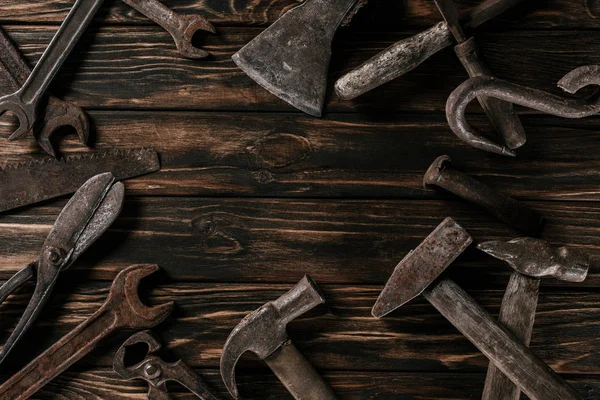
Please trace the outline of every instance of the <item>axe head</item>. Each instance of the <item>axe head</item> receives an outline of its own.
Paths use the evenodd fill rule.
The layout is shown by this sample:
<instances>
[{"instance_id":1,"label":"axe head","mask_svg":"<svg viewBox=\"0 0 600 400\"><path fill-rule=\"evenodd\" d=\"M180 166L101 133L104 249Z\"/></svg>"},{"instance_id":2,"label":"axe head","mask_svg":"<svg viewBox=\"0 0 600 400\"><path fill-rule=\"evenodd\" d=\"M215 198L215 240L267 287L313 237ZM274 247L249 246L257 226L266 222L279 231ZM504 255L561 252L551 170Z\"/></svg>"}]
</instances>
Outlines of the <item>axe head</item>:
<instances>
[{"instance_id":1,"label":"axe head","mask_svg":"<svg viewBox=\"0 0 600 400\"><path fill-rule=\"evenodd\" d=\"M321 116L327 87L327 78L333 37L340 23L357 0L307 0L302 4L289 11L235 54L231 58L246 74L267 90L293 106L313 116Z\"/></svg>"}]
</instances>

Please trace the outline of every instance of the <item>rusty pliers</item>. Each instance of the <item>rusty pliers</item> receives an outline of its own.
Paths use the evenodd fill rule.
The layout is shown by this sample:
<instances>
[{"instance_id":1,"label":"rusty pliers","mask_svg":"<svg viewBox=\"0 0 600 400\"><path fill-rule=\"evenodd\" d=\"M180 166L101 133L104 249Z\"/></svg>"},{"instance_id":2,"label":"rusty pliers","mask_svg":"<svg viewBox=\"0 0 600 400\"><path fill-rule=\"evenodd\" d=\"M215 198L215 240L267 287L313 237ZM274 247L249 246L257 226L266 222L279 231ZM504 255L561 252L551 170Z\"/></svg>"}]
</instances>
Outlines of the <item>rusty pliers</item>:
<instances>
[{"instance_id":1,"label":"rusty pliers","mask_svg":"<svg viewBox=\"0 0 600 400\"><path fill-rule=\"evenodd\" d=\"M180 360L174 363L168 363L164 361L159 357L155 355L162 347L157 338L149 331L145 330L137 333L133 335L123 343L116 353L113 363L113 369L122 377L128 380L139 379L143 379L147 381L149 385L149 390L147 395L147 399L152 400L170 400L171 398L167 389L167 381L174 381L183 385L199 398L205 400L218 400L220 399L211 393L205 381L186 364ZM146 344L148 348L148 352L143 360L131 366L126 366L125 361L127 348L141 343Z\"/></svg>"},{"instance_id":2,"label":"rusty pliers","mask_svg":"<svg viewBox=\"0 0 600 400\"><path fill-rule=\"evenodd\" d=\"M37 142L44 151L50 155L56 157L56 153L50 141L52 134L59 128L65 126L70 126L74 128L77 133L82 144L86 145L89 140L89 122L86 114L81 108L69 102L64 101L50 95L47 100L43 114L43 118L40 118L33 128L33 134ZM13 90L18 90L24 84L31 72L31 71L24 58L10 39L4 30L0 29L0 68L4 73ZM19 136L11 136L8 140L14 140L19 138Z\"/></svg>"},{"instance_id":3,"label":"rusty pliers","mask_svg":"<svg viewBox=\"0 0 600 400\"><path fill-rule=\"evenodd\" d=\"M491 97L516 104L549 114L566 118L581 118L597 114L600 110L600 97L596 95L580 99L569 99L539 90L519 85L495 78L481 76L468 79L455 89L448 98L446 106L446 114L448 122L452 130L460 139L474 147L494 153L511 156L516 155L513 151L486 138L466 120L465 111L469 103L479 96ZM587 65L575 69L565 75L557 84L564 92L572 94L589 85L600 85L600 65Z\"/></svg>"},{"instance_id":4,"label":"rusty pliers","mask_svg":"<svg viewBox=\"0 0 600 400\"><path fill-rule=\"evenodd\" d=\"M14 275L0 287L0 303L26 282L35 276L37 282L32 296L19 322L0 352L0 364L34 322L47 302L60 273L67 268L94 242L104 233L120 213L124 197L124 187L122 183L116 181L111 173L102 173L91 178L81 186L62 210L43 245L39 258L22 269Z\"/></svg>"}]
</instances>

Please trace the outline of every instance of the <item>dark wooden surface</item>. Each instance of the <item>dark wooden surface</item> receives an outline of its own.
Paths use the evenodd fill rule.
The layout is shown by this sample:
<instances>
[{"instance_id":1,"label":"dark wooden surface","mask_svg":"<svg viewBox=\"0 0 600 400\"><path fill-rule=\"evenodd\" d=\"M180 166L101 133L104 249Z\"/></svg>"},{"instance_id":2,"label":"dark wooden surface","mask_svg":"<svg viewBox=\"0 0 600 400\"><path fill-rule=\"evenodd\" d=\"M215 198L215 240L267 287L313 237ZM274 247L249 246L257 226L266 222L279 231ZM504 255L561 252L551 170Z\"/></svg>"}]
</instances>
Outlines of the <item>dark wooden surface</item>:
<instances>
[{"instance_id":1,"label":"dark wooden surface","mask_svg":"<svg viewBox=\"0 0 600 400\"><path fill-rule=\"evenodd\" d=\"M528 202L549 219L541 236L557 244L572 244L593 256L589 279L581 285L550 280L543 281L531 348L576 387L584 399L600 399L600 151L599 117L571 121L520 110L529 140L512 161L469 148L450 133L442 113L447 94L467 76L449 48L409 74L353 101L343 102L329 95L324 119L305 116L263 90L234 66L230 55L298 2L291 0L164 0L178 11L204 14L217 25L218 34L199 39L213 56L200 62L179 58L169 35L119 1L107 0L85 37L64 66L52 91L87 108L93 124L95 149L149 146L160 152L162 171L127 182L128 201L118 222L63 276L44 314L8 361L9 372L17 369L95 311L106 296L110 280L124 267L136 263L158 263L164 271L144 284L141 294L151 303L174 299L178 305L171 319L156 329L169 349L167 356L189 362L227 399L218 374L219 352L229 332L246 313L281 295L307 272L322 286L328 303L289 325L290 336L344 399L477 399L481 396L487 360L425 301L419 298L382 320L370 318L370 309L396 263L446 216L456 217L478 241L513 238L519 234L453 196L421 188L422 173L436 156L451 154L457 167L508 194ZM527 1L476 31L487 62L497 76L559 93L554 83L573 67L600 62L600 5L590 0L551 0L544 2ZM431 0L372 1L336 39L329 81L390 44L441 20ZM124 332L112 338L45 388L37 399L145 399L145 383L122 381L111 369L113 352L130 333ZM0 215L0 279L5 279L34 258L66 199L59 199ZM0 23L34 64L74 1L70 0L4 0L0 2ZM497 313L510 272L506 266L470 248L447 272L493 314ZM284 389L262 363L247 354L238 368L241 391L248 398L289 398ZM32 140L6 141L15 121L5 117L0 120L0 164L26 161L43 156ZM0 307L3 326L13 326L30 295L30 285ZM67 132L58 139L64 152L82 151L73 135ZM486 120L474 106L472 120L485 128ZM478 2L466 0L457 3L464 9ZM177 386L178 398L192 398Z\"/></svg>"}]
</instances>

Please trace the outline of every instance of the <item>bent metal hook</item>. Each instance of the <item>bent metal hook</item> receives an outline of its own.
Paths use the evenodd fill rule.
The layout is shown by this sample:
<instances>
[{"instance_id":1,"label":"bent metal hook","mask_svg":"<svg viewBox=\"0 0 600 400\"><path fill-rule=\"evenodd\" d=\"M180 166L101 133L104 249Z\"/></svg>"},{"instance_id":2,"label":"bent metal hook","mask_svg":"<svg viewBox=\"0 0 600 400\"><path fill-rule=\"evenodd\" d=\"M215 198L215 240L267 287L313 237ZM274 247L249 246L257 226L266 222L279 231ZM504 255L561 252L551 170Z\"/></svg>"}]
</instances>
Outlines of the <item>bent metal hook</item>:
<instances>
[{"instance_id":1,"label":"bent metal hook","mask_svg":"<svg viewBox=\"0 0 600 400\"><path fill-rule=\"evenodd\" d=\"M600 98L596 96L585 99L569 99L540 90L527 87L491 77L480 76L468 79L456 88L448 98L446 106L446 114L449 125L452 130L460 139L474 147L494 153L510 156L516 156L513 151L480 135L479 130L471 125L467 120L465 114L466 106L478 96L491 97L516 104L549 114L565 118L581 118L600 113ZM557 86L566 92L572 94L589 85L600 85L600 65L587 65L575 69L568 73L558 82Z\"/></svg>"}]
</instances>

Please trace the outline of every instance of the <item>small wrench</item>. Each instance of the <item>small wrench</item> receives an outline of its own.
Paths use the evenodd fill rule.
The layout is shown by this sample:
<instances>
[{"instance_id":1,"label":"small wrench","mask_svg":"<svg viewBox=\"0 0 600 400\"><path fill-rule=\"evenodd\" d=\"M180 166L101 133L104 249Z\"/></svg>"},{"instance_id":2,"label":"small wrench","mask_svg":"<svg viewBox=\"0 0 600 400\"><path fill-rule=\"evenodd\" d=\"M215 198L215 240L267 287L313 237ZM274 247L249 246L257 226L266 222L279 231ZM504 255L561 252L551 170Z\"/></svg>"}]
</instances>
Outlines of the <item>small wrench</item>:
<instances>
[{"instance_id":1,"label":"small wrench","mask_svg":"<svg viewBox=\"0 0 600 400\"><path fill-rule=\"evenodd\" d=\"M122 328L141 329L151 328L164 320L172 310L174 303L170 302L152 307L145 306L138 296L138 288L140 280L158 270L158 265L134 265L120 272L115 278L110 289L107 299L101 308L18 372L0 386L0 398L17 400L22 399L27 399L74 363L93 350L103 338Z\"/></svg>"},{"instance_id":2,"label":"small wrench","mask_svg":"<svg viewBox=\"0 0 600 400\"><path fill-rule=\"evenodd\" d=\"M56 157L56 153L50 142L50 138L56 129L62 126L72 126L76 131L81 141L84 145L88 143L89 137L89 122L86 114L81 108L69 102L64 101L53 96L50 96L44 111L44 117L38 121L35 128L34 135L41 148L47 153ZM0 28L0 66L12 87L12 90L18 90L25 82L31 71L23 57L4 30Z\"/></svg>"},{"instance_id":3,"label":"small wrench","mask_svg":"<svg viewBox=\"0 0 600 400\"><path fill-rule=\"evenodd\" d=\"M14 140L22 137L32 129L37 119L37 107L41 99L51 82L93 18L104 0L76 0L72 8L33 70L23 85L17 92L0 98L0 114L6 111L12 111L19 120L19 127L8 139Z\"/></svg>"},{"instance_id":4,"label":"small wrench","mask_svg":"<svg viewBox=\"0 0 600 400\"><path fill-rule=\"evenodd\" d=\"M124 342L115 355L113 365L113 370L126 380L143 379L149 383L149 390L147 396L147 400L170 400L171 398L167 389L167 382L174 381L179 383L188 389L199 398L203 400L220 400L209 389L205 381L192 369L181 360L169 364L155 354L162 348L161 344L151 331L147 330L136 333ZM125 361L127 348L140 343L148 345L148 352L143 360L131 366L126 366Z\"/></svg>"},{"instance_id":5,"label":"small wrench","mask_svg":"<svg viewBox=\"0 0 600 400\"><path fill-rule=\"evenodd\" d=\"M184 15L176 12L157 0L122 0L128 5L139 12L143 14L166 30L171 35L175 42L177 48L181 55L187 58L194 59L206 58L210 54L204 50L193 46L192 41L194 35L198 30L202 30L215 33L215 29L209 21L200 15Z\"/></svg>"}]
</instances>

